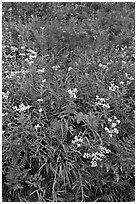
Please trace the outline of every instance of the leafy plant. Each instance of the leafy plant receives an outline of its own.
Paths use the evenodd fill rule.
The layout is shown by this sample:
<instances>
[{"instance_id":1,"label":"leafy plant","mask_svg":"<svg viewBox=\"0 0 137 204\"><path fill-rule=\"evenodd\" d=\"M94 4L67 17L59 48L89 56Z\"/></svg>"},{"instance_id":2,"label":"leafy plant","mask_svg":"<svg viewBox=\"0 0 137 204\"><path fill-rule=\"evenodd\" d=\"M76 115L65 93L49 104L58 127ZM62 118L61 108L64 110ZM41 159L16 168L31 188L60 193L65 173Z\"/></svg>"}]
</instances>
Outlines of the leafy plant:
<instances>
[{"instance_id":1,"label":"leafy plant","mask_svg":"<svg viewBox=\"0 0 137 204\"><path fill-rule=\"evenodd\" d=\"M2 16L3 35L2 42L3 65L2 74L2 126L3 130L2 135L3 143L2 147L3 171L3 201L10 202L105 202L129 202L134 200L135 174L135 136L135 119L134 115L135 105L135 75L134 70L135 58L134 54L135 42L134 31L135 19L134 3L121 2L105 3L92 2L84 3L60 2L56 3L51 2L45 3L7 2L2 4L3 11Z\"/></svg>"}]
</instances>

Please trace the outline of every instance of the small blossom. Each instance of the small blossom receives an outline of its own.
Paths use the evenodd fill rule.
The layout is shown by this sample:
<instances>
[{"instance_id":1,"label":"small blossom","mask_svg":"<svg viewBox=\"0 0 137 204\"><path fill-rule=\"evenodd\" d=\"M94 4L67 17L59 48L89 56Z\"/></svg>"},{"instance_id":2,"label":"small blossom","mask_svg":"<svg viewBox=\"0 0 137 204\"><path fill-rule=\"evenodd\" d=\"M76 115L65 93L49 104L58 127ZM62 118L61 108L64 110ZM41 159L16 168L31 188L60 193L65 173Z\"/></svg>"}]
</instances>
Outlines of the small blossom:
<instances>
[{"instance_id":1,"label":"small blossom","mask_svg":"<svg viewBox=\"0 0 137 204\"><path fill-rule=\"evenodd\" d=\"M112 137L113 136L112 133L109 133L109 136Z\"/></svg>"},{"instance_id":2,"label":"small blossom","mask_svg":"<svg viewBox=\"0 0 137 204\"><path fill-rule=\"evenodd\" d=\"M2 113L3 118L5 115L8 115L7 111L6 113Z\"/></svg>"},{"instance_id":3,"label":"small blossom","mask_svg":"<svg viewBox=\"0 0 137 204\"><path fill-rule=\"evenodd\" d=\"M115 128L117 124L116 123L112 123L111 126L113 128Z\"/></svg>"},{"instance_id":4,"label":"small blossom","mask_svg":"<svg viewBox=\"0 0 137 204\"><path fill-rule=\"evenodd\" d=\"M39 111L40 114L42 112L42 108L40 108Z\"/></svg>"},{"instance_id":5,"label":"small blossom","mask_svg":"<svg viewBox=\"0 0 137 204\"><path fill-rule=\"evenodd\" d=\"M120 122L120 120L117 120L118 125Z\"/></svg>"},{"instance_id":6,"label":"small blossom","mask_svg":"<svg viewBox=\"0 0 137 204\"><path fill-rule=\"evenodd\" d=\"M23 112L26 110L27 110L33 106L27 105L29 106L25 106L23 103L19 105L19 108L16 107L18 106L16 106L12 108L16 111Z\"/></svg>"},{"instance_id":7,"label":"small blossom","mask_svg":"<svg viewBox=\"0 0 137 204\"><path fill-rule=\"evenodd\" d=\"M91 167L96 167L97 166L97 162L95 161L91 161Z\"/></svg>"},{"instance_id":8,"label":"small blossom","mask_svg":"<svg viewBox=\"0 0 137 204\"><path fill-rule=\"evenodd\" d=\"M36 125L35 126L36 132L38 129L38 128L42 127L38 124Z\"/></svg>"},{"instance_id":9,"label":"small blossom","mask_svg":"<svg viewBox=\"0 0 137 204\"><path fill-rule=\"evenodd\" d=\"M43 99L41 98L36 100L39 102L43 102Z\"/></svg>"},{"instance_id":10,"label":"small blossom","mask_svg":"<svg viewBox=\"0 0 137 204\"><path fill-rule=\"evenodd\" d=\"M118 134L119 132L117 128L114 128L113 131L114 133Z\"/></svg>"},{"instance_id":11,"label":"small blossom","mask_svg":"<svg viewBox=\"0 0 137 204\"><path fill-rule=\"evenodd\" d=\"M111 131L106 127L105 126L105 131L109 133Z\"/></svg>"},{"instance_id":12,"label":"small blossom","mask_svg":"<svg viewBox=\"0 0 137 204\"><path fill-rule=\"evenodd\" d=\"M44 73L45 72L45 68L41 69L40 69L35 72L39 73Z\"/></svg>"},{"instance_id":13,"label":"small blossom","mask_svg":"<svg viewBox=\"0 0 137 204\"><path fill-rule=\"evenodd\" d=\"M110 118L108 118L108 122L112 122L112 119Z\"/></svg>"},{"instance_id":14,"label":"small blossom","mask_svg":"<svg viewBox=\"0 0 137 204\"><path fill-rule=\"evenodd\" d=\"M68 72L72 70L74 68L70 67L68 68Z\"/></svg>"},{"instance_id":15,"label":"small blossom","mask_svg":"<svg viewBox=\"0 0 137 204\"><path fill-rule=\"evenodd\" d=\"M127 85L130 85L131 83L131 81L127 81Z\"/></svg>"},{"instance_id":16,"label":"small blossom","mask_svg":"<svg viewBox=\"0 0 137 204\"><path fill-rule=\"evenodd\" d=\"M83 158L90 158L92 156L88 153L84 153Z\"/></svg>"},{"instance_id":17,"label":"small blossom","mask_svg":"<svg viewBox=\"0 0 137 204\"><path fill-rule=\"evenodd\" d=\"M68 92L70 96L70 98L75 98L76 99L77 98L76 93L78 92L77 88L75 88L71 90L70 88L68 91Z\"/></svg>"},{"instance_id":18,"label":"small blossom","mask_svg":"<svg viewBox=\"0 0 137 204\"><path fill-rule=\"evenodd\" d=\"M124 82L122 81L119 83L122 85L124 85Z\"/></svg>"},{"instance_id":19,"label":"small blossom","mask_svg":"<svg viewBox=\"0 0 137 204\"><path fill-rule=\"evenodd\" d=\"M45 83L46 81L46 79L42 80L42 83Z\"/></svg>"}]
</instances>

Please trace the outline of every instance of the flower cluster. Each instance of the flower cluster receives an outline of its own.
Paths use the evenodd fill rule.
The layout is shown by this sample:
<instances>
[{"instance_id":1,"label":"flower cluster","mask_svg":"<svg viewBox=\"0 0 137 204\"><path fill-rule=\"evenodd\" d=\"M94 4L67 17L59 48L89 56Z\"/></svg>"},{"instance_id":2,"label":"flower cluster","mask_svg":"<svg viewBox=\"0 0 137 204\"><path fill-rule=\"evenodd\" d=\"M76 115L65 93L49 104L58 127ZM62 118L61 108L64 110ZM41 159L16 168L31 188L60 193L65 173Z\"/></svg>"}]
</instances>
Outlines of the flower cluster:
<instances>
[{"instance_id":1,"label":"flower cluster","mask_svg":"<svg viewBox=\"0 0 137 204\"><path fill-rule=\"evenodd\" d=\"M30 61L36 58L37 58L37 53L33 50L29 48L30 49L27 49L28 54L26 54L30 57L29 58Z\"/></svg>"},{"instance_id":2,"label":"flower cluster","mask_svg":"<svg viewBox=\"0 0 137 204\"><path fill-rule=\"evenodd\" d=\"M108 118L109 126L110 124L110 129L106 127L105 126L105 131L108 132L110 137L112 137L113 133L118 134L119 132L119 131L116 127L118 123L119 125L120 121L115 115L112 119L110 118Z\"/></svg>"},{"instance_id":3,"label":"flower cluster","mask_svg":"<svg viewBox=\"0 0 137 204\"><path fill-rule=\"evenodd\" d=\"M45 68L41 68L43 69L39 69L35 72L40 73L44 73L45 72Z\"/></svg>"},{"instance_id":4,"label":"flower cluster","mask_svg":"<svg viewBox=\"0 0 137 204\"><path fill-rule=\"evenodd\" d=\"M83 142L83 138L79 137L81 136L76 136L75 136L73 141L72 139L72 144L76 144L78 148L79 147L81 146Z\"/></svg>"},{"instance_id":5,"label":"flower cluster","mask_svg":"<svg viewBox=\"0 0 137 204\"><path fill-rule=\"evenodd\" d=\"M2 93L3 98L7 100L9 96L10 92L9 91L5 92L7 93L3 92Z\"/></svg>"},{"instance_id":6,"label":"flower cluster","mask_svg":"<svg viewBox=\"0 0 137 204\"><path fill-rule=\"evenodd\" d=\"M72 89L67 90L69 91L68 92L70 96L70 98L75 98L76 99L77 98L76 93L78 93L78 92L77 88L73 88L75 89L70 90Z\"/></svg>"},{"instance_id":7,"label":"flower cluster","mask_svg":"<svg viewBox=\"0 0 137 204\"><path fill-rule=\"evenodd\" d=\"M61 67L59 65L55 65L51 67L53 68L52 69L56 71Z\"/></svg>"},{"instance_id":8,"label":"flower cluster","mask_svg":"<svg viewBox=\"0 0 137 204\"><path fill-rule=\"evenodd\" d=\"M135 79L131 76L129 76L126 72L125 75L128 80L127 81L127 85L131 84L131 80L132 81Z\"/></svg>"},{"instance_id":9,"label":"flower cluster","mask_svg":"<svg viewBox=\"0 0 137 204\"><path fill-rule=\"evenodd\" d=\"M109 109L110 107L110 106L107 102L106 104L106 100L104 98L100 98L97 94L96 99L95 105L98 106L98 105L103 107L104 108Z\"/></svg>"},{"instance_id":10,"label":"flower cluster","mask_svg":"<svg viewBox=\"0 0 137 204\"><path fill-rule=\"evenodd\" d=\"M38 129L38 128L42 127L38 124L36 125L35 126L36 132Z\"/></svg>"},{"instance_id":11,"label":"flower cluster","mask_svg":"<svg viewBox=\"0 0 137 204\"><path fill-rule=\"evenodd\" d=\"M68 70L68 72L74 69L71 67L69 67Z\"/></svg>"},{"instance_id":12,"label":"flower cluster","mask_svg":"<svg viewBox=\"0 0 137 204\"><path fill-rule=\"evenodd\" d=\"M19 108L16 107L18 106L16 106L12 108L16 111L23 112L27 110L33 106L29 106L31 105L25 106L23 103L19 105Z\"/></svg>"},{"instance_id":13,"label":"flower cluster","mask_svg":"<svg viewBox=\"0 0 137 204\"><path fill-rule=\"evenodd\" d=\"M114 92L119 90L119 87L113 83L112 83L109 88L110 91Z\"/></svg>"},{"instance_id":14,"label":"flower cluster","mask_svg":"<svg viewBox=\"0 0 137 204\"><path fill-rule=\"evenodd\" d=\"M105 154L108 154L112 151L106 148L107 147L99 146L99 151L96 152L91 154L90 153L86 153L86 151L83 156L84 158L91 159L91 167L96 167L97 165L97 161L102 161L103 158L105 158Z\"/></svg>"}]
</instances>

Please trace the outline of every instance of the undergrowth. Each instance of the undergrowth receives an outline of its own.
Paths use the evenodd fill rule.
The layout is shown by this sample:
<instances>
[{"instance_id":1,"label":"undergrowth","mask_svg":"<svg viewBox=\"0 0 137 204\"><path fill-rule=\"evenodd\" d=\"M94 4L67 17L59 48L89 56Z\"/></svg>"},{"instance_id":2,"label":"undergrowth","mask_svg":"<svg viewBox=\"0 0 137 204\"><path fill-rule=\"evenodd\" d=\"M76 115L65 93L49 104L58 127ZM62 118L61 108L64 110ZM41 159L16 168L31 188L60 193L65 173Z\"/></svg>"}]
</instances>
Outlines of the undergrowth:
<instances>
[{"instance_id":1,"label":"undergrowth","mask_svg":"<svg viewBox=\"0 0 137 204\"><path fill-rule=\"evenodd\" d=\"M135 79L134 66L135 62L134 53L135 40L134 33L134 3L95 3L91 2L85 3L52 3L29 3L3 2L2 23L3 28L2 49L3 58L2 65L2 120L3 182L3 201L10 202L84 202L123 202L134 201L134 171L135 163L134 159L135 137L134 112L135 108L134 85Z\"/></svg>"}]
</instances>

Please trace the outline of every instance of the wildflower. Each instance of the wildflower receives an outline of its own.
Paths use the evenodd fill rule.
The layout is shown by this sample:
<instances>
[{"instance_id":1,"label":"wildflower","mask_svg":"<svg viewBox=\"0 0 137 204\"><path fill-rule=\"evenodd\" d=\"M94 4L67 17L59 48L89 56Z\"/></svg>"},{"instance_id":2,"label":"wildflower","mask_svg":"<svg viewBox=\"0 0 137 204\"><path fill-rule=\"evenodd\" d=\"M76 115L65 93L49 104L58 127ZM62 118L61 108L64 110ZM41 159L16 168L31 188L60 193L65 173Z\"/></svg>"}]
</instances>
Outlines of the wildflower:
<instances>
[{"instance_id":1,"label":"wildflower","mask_svg":"<svg viewBox=\"0 0 137 204\"><path fill-rule=\"evenodd\" d=\"M91 161L91 167L96 167L97 166L97 162L95 161Z\"/></svg>"},{"instance_id":2,"label":"wildflower","mask_svg":"<svg viewBox=\"0 0 137 204\"><path fill-rule=\"evenodd\" d=\"M35 72L39 73L44 73L45 72L45 68L41 69L40 69Z\"/></svg>"},{"instance_id":3,"label":"wildflower","mask_svg":"<svg viewBox=\"0 0 137 204\"><path fill-rule=\"evenodd\" d=\"M111 131L106 127L105 126L105 131L109 133Z\"/></svg>"},{"instance_id":4,"label":"wildflower","mask_svg":"<svg viewBox=\"0 0 137 204\"><path fill-rule=\"evenodd\" d=\"M45 83L46 81L46 79L42 80L42 83Z\"/></svg>"},{"instance_id":5,"label":"wildflower","mask_svg":"<svg viewBox=\"0 0 137 204\"><path fill-rule=\"evenodd\" d=\"M25 49L25 46L21 46L21 49Z\"/></svg>"},{"instance_id":6,"label":"wildflower","mask_svg":"<svg viewBox=\"0 0 137 204\"><path fill-rule=\"evenodd\" d=\"M72 144L76 144L78 148L79 147L82 145L83 139L80 137L76 136L75 136L73 141L72 139Z\"/></svg>"},{"instance_id":7,"label":"wildflower","mask_svg":"<svg viewBox=\"0 0 137 204\"><path fill-rule=\"evenodd\" d=\"M8 115L7 111L6 113L2 113L3 118L5 115Z\"/></svg>"},{"instance_id":8,"label":"wildflower","mask_svg":"<svg viewBox=\"0 0 137 204\"><path fill-rule=\"evenodd\" d=\"M36 132L38 129L38 128L42 127L38 124L36 125L35 126Z\"/></svg>"},{"instance_id":9,"label":"wildflower","mask_svg":"<svg viewBox=\"0 0 137 204\"><path fill-rule=\"evenodd\" d=\"M123 63L121 64L126 64L126 61L122 61L124 60L120 61Z\"/></svg>"},{"instance_id":10,"label":"wildflower","mask_svg":"<svg viewBox=\"0 0 137 204\"><path fill-rule=\"evenodd\" d=\"M53 68L51 69L54 69L55 71L59 70L57 69L61 67L59 65L55 65L51 67Z\"/></svg>"},{"instance_id":11,"label":"wildflower","mask_svg":"<svg viewBox=\"0 0 137 204\"><path fill-rule=\"evenodd\" d=\"M72 70L74 68L70 67L68 68L68 72Z\"/></svg>"},{"instance_id":12,"label":"wildflower","mask_svg":"<svg viewBox=\"0 0 137 204\"><path fill-rule=\"evenodd\" d=\"M116 123L112 123L111 126L113 128L115 128L117 124Z\"/></svg>"},{"instance_id":13,"label":"wildflower","mask_svg":"<svg viewBox=\"0 0 137 204\"><path fill-rule=\"evenodd\" d=\"M40 108L39 111L40 114L42 112L42 108Z\"/></svg>"},{"instance_id":14,"label":"wildflower","mask_svg":"<svg viewBox=\"0 0 137 204\"><path fill-rule=\"evenodd\" d=\"M120 122L120 120L117 120L118 125Z\"/></svg>"},{"instance_id":15,"label":"wildflower","mask_svg":"<svg viewBox=\"0 0 137 204\"><path fill-rule=\"evenodd\" d=\"M5 92L7 93L3 92L2 93L3 98L5 98L7 100L9 96L10 92L9 91Z\"/></svg>"},{"instance_id":16,"label":"wildflower","mask_svg":"<svg viewBox=\"0 0 137 204\"><path fill-rule=\"evenodd\" d=\"M25 106L23 103L19 105L19 108L16 107L18 106L16 106L12 108L16 111L23 112L26 110L27 110L33 106L27 105L29 106Z\"/></svg>"},{"instance_id":17,"label":"wildflower","mask_svg":"<svg viewBox=\"0 0 137 204\"><path fill-rule=\"evenodd\" d=\"M122 85L124 85L124 82L122 81L119 83Z\"/></svg>"},{"instance_id":18,"label":"wildflower","mask_svg":"<svg viewBox=\"0 0 137 204\"><path fill-rule=\"evenodd\" d=\"M97 94L96 97L97 102L95 102L95 105L99 105L103 107L104 108L109 109L110 107L111 106L107 103L106 102L104 98L99 98L99 96Z\"/></svg>"},{"instance_id":19,"label":"wildflower","mask_svg":"<svg viewBox=\"0 0 137 204\"><path fill-rule=\"evenodd\" d=\"M107 104L103 104L102 106L108 109L110 108L110 106L107 102Z\"/></svg>"},{"instance_id":20,"label":"wildflower","mask_svg":"<svg viewBox=\"0 0 137 204\"><path fill-rule=\"evenodd\" d=\"M131 83L131 81L127 81L127 85L130 85Z\"/></svg>"},{"instance_id":21,"label":"wildflower","mask_svg":"<svg viewBox=\"0 0 137 204\"><path fill-rule=\"evenodd\" d=\"M78 98L76 96L77 91L78 92L77 88L72 89L74 90L69 89L68 92L70 96L70 98L76 98L74 99Z\"/></svg>"},{"instance_id":22,"label":"wildflower","mask_svg":"<svg viewBox=\"0 0 137 204\"><path fill-rule=\"evenodd\" d=\"M108 122L112 122L112 119L110 118L108 118Z\"/></svg>"},{"instance_id":23,"label":"wildflower","mask_svg":"<svg viewBox=\"0 0 137 204\"><path fill-rule=\"evenodd\" d=\"M134 78L132 77L127 78L130 80L134 80Z\"/></svg>"},{"instance_id":24,"label":"wildflower","mask_svg":"<svg viewBox=\"0 0 137 204\"><path fill-rule=\"evenodd\" d=\"M30 67L31 65L32 63L33 65L33 61L31 61L27 59L24 60L29 64Z\"/></svg>"},{"instance_id":25,"label":"wildflower","mask_svg":"<svg viewBox=\"0 0 137 204\"><path fill-rule=\"evenodd\" d=\"M118 134L119 132L117 128L114 128L113 131L114 133Z\"/></svg>"},{"instance_id":26,"label":"wildflower","mask_svg":"<svg viewBox=\"0 0 137 204\"><path fill-rule=\"evenodd\" d=\"M114 92L115 91L119 89L119 87L113 83L112 83L110 87L109 86L109 90Z\"/></svg>"},{"instance_id":27,"label":"wildflower","mask_svg":"<svg viewBox=\"0 0 137 204\"><path fill-rule=\"evenodd\" d=\"M83 156L83 158L90 158L92 156L90 154L85 152Z\"/></svg>"},{"instance_id":28,"label":"wildflower","mask_svg":"<svg viewBox=\"0 0 137 204\"><path fill-rule=\"evenodd\" d=\"M41 98L36 100L39 102L43 102L43 99Z\"/></svg>"},{"instance_id":29,"label":"wildflower","mask_svg":"<svg viewBox=\"0 0 137 204\"><path fill-rule=\"evenodd\" d=\"M27 105L29 106L24 106L23 102L20 106L19 104L19 109L20 113L22 111L24 111L30 108L31 107L33 106L31 106Z\"/></svg>"}]
</instances>

